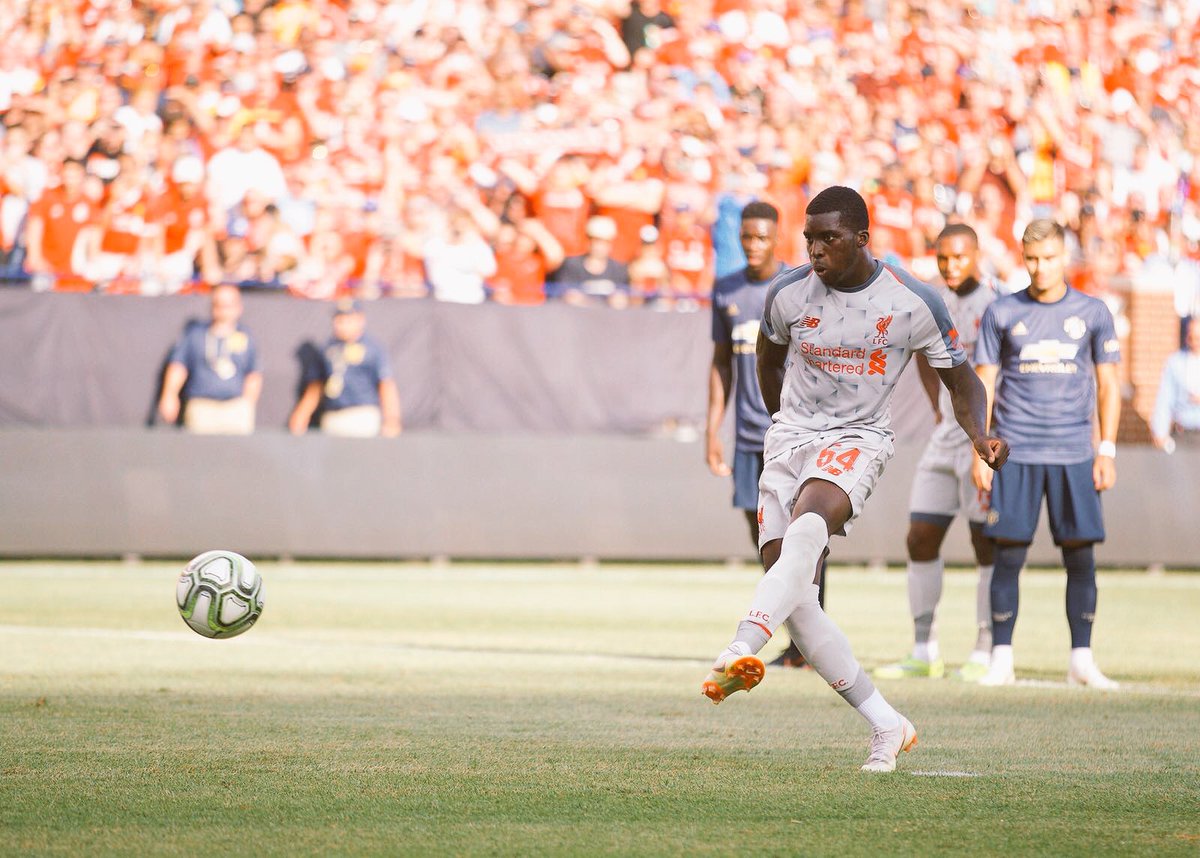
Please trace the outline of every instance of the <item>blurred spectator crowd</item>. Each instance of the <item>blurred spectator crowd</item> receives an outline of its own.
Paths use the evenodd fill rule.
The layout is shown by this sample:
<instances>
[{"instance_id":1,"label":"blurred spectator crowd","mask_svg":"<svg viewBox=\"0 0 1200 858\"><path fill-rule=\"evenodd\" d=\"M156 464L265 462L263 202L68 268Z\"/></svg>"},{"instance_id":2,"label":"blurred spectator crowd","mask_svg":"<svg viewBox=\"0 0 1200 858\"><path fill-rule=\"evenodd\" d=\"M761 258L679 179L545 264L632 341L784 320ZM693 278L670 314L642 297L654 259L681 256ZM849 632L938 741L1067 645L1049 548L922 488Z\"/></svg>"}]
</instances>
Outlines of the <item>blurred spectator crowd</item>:
<instances>
[{"instance_id":1,"label":"blurred spectator crowd","mask_svg":"<svg viewBox=\"0 0 1200 858\"><path fill-rule=\"evenodd\" d=\"M1071 230L1074 285L1097 294L1150 273L1180 282L1180 315L1193 315L1200 274L1200 2L1161 2L778 0L0 0L0 260L5 278L48 288L170 293L220 281L275 288L318 299L348 294L536 304L547 299L685 309L703 305L715 279L744 265L738 240L739 210L752 199L766 199L781 211L779 258L804 262L803 211L809 195L834 183L859 188L871 206L873 251L934 279L933 240L948 220L964 220L978 231L991 275L1023 287L1018 236L1029 218L1053 215Z\"/></svg>"}]
</instances>

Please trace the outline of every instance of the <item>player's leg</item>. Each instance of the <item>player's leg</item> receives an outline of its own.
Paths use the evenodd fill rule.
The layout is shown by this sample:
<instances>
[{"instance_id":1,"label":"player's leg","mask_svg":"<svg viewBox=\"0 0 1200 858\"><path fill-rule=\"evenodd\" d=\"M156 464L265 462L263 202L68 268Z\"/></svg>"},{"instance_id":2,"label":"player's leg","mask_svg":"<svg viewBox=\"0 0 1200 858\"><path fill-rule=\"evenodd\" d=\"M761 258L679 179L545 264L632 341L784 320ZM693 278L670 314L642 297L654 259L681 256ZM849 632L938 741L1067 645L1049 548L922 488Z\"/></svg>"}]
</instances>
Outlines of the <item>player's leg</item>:
<instances>
[{"instance_id":1,"label":"player's leg","mask_svg":"<svg viewBox=\"0 0 1200 858\"><path fill-rule=\"evenodd\" d=\"M844 532L875 484L891 449L876 448L857 439L852 442L815 445L767 464L760 487L760 502L764 507L764 560L769 562L774 555L774 534L780 533L780 513L788 513L776 559L760 581L745 619L738 625L733 642L718 657L703 692L717 703L730 691L753 688L762 675L746 677L748 660L752 672L762 667L755 655L785 618L792 637L816 672L872 725L871 753L863 769L867 771L893 771L897 755L916 744L916 733L910 722L889 705L857 662L843 633L821 609L817 599L817 573L831 533ZM790 486L801 485L794 502L786 501L786 477L791 475Z\"/></svg>"},{"instance_id":2,"label":"player's leg","mask_svg":"<svg viewBox=\"0 0 1200 858\"><path fill-rule=\"evenodd\" d=\"M1103 689L1116 689L1120 685L1102 673L1095 663L1091 647L1092 628L1097 607L1097 592L1094 544L1105 539L1100 498L1094 486L1091 460L1081 463L1050 468L1047 481L1047 502L1051 532L1060 547L1067 575L1066 610L1071 639L1071 653L1067 678L1068 684Z\"/></svg>"},{"instance_id":3,"label":"player's leg","mask_svg":"<svg viewBox=\"0 0 1200 858\"><path fill-rule=\"evenodd\" d=\"M936 609L941 597L944 567L939 551L952 517L919 512L910 515L910 524L906 539L909 558L907 568L907 594L914 630L914 643L909 656L897 662L879 667L874 672L875 678L896 679L915 677L939 678L944 675L944 663L941 657L936 628Z\"/></svg>"},{"instance_id":4,"label":"player's leg","mask_svg":"<svg viewBox=\"0 0 1200 858\"><path fill-rule=\"evenodd\" d=\"M994 556L995 546L992 540L984 535L984 521L969 521L970 536L977 564L976 607L976 620L977 636L972 650L964 664L955 674L955 678L967 682L977 682L985 675L990 662L992 646L991 585L994 569Z\"/></svg>"},{"instance_id":5,"label":"player's leg","mask_svg":"<svg viewBox=\"0 0 1200 858\"><path fill-rule=\"evenodd\" d=\"M977 565L976 606L976 640L971 652L961 668L954 673L957 679L968 682L976 682L984 676L990 663L992 640L990 588L994 569L994 542L983 533L990 507L990 493L975 487L971 473L976 456L974 449L966 451L960 463L960 484L962 495L962 507L967 517L971 541Z\"/></svg>"},{"instance_id":6,"label":"player's leg","mask_svg":"<svg viewBox=\"0 0 1200 858\"><path fill-rule=\"evenodd\" d=\"M894 679L913 677L940 678L944 673L935 624L936 612L942 592L944 569L940 551L947 530L959 508L959 486L952 453L930 445L923 453L914 476L909 500L910 524L906 539L908 557L907 572L907 593L914 629L914 644L909 656L897 662L879 667L874 672L875 678Z\"/></svg>"},{"instance_id":7,"label":"player's leg","mask_svg":"<svg viewBox=\"0 0 1200 858\"><path fill-rule=\"evenodd\" d=\"M735 453L733 463L734 496L733 505L744 512L753 544L758 548L760 536L759 484L763 466L763 455L761 451L745 450L737 449ZM789 641L787 648L771 662L771 666L803 668L807 667L807 663L794 642ZM763 569L768 569L769 565L764 560Z\"/></svg>"},{"instance_id":8,"label":"player's leg","mask_svg":"<svg viewBox=\"0 0 1200 858\"><path fill-rule=\"evenodd\" d=\"M992 651L988 672L978 681L982 685L990 686L1011 684L1015 679L1012 641L1019 604L1019 576L1035 531L1045 487L1045 465L1017 463L1009 461L994 477L991 495L991 507L983 534L994 541L994 565L990 588L992 631Z\"/></svg>"}]
</instances>

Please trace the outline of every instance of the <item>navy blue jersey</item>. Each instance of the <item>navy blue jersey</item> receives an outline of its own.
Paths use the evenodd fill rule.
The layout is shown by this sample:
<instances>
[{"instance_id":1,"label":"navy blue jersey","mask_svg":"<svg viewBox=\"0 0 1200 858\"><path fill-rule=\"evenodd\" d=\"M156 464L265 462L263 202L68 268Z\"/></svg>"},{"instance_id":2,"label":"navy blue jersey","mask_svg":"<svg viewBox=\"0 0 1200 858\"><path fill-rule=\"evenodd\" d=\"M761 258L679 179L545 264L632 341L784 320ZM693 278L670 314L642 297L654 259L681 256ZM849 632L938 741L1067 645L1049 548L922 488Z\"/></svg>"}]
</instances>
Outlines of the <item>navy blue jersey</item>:
<instances>
[{"instance_id":1,"label":"navy blue jersey","mask_svg":"<svg viewBox=\"0 0 1200 858\"><path fill-rule=\"evenodd\" d=\"M379 382L391 378L392 373L387 353L375 339L365 335L356 342L345 342L332 337L322 351L321 377L306 381L323 381L323 407L327 410L337 410L355 406L380 404Z\"/></svg>"},{"instance_id":2,"label":"navy blue jersey","mask_svg":"<svg viewBox=\"0 0 1200 858\"><path fill-rule=\"evenodd\" d=\"M976 364L1000 367L993 411L993 430L1010 444L1012 461L1028 464L1072 464L1093 458L1092 429L1096 405L1095 364L1119 362L1120 352L1112 315L1105 303L1068 287L1065 297L1054 303L1039 303L1025 290L999 299L989 306L982 317L976 348Z\"/></svg>"},{"instance_id":3,"label":"navy blue jersey","mask_svg":"<svg viewBox=\"0 0 1200 858\"><path fill-rule=\"evenodd\" d=\"M255 344L248 331L240 323L235 331L225 336L217 336L210 331L209 322L193 321L187 324L181 337L172 350L169 361L184 366L188 373L182 392L182 397L221 400L235 399L243 394L246 376L258 369Z\"/></svg>"},{"instance_id":4,"label":"navy blue jersey","mask_svg":"<svg viewBox=\"0 0 1200 858\"><path fill-rule=\"evenodd\" d=\"M734 371L735 433L737 450L762 452L764 434L771 424L771 417L764 404L756 372L756 347L770 279L762 281L750 281L746 267L715 281L712 300L712 337L714 342L728 343L731 349ZM781 263L776 271L784 270Z\"/></svg>"}]
</instances>

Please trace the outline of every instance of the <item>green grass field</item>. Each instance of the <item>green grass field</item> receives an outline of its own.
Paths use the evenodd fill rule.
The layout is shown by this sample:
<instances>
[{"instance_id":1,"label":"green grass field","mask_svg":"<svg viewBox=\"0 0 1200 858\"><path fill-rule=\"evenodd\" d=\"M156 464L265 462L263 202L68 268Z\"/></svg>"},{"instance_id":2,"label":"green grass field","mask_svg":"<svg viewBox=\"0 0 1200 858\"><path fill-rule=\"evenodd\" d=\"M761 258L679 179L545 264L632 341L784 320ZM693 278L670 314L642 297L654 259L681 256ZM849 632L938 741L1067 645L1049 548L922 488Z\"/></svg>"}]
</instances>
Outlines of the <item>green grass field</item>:
<instances>
[{"instance_id":1,"label":"green grass field","mask_svg":"<svg viewBox=\"0 0 1200 858\"><path fill-rule=\"evenodd\" d=\"M259 625L237 640L206 641L185 628L172 603L176 565L6 563L0 574L0 855L534 854L987 855L1199 855L1200 851L1200 576L1102 573L1096 651L1099 664L1126 687L1112 694L1064 687L1067 646L1062 573L1026 572L1016 642L1019 687L984 690L946 680L881 683L881 689L918 725L920 744L893 775L861 775L868 733L865 723L810 671L770 671L760 688L714 707L698 693L700 682L748 601L757 574L748 567L452 565L263 564L267 606ZM904 654L909 636L903 574L833 569L829 606L867 668ZM967 572L947 577L940 624L947 661L966 655L973 632L973 581Z\"/></svg>"}]
</instances>

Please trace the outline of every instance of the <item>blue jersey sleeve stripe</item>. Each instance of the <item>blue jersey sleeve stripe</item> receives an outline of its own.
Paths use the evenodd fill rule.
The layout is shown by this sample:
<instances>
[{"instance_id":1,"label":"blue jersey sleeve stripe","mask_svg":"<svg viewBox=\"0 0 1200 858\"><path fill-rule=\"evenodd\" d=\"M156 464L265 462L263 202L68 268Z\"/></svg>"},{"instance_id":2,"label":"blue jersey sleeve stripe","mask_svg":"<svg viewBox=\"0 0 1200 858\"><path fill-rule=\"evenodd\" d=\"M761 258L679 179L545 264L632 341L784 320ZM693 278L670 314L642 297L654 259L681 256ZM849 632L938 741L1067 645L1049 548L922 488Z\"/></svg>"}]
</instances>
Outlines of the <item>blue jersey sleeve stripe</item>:
<instances>
[{"instance_id":1,"label":"blue jersey sleeve stripe","mask_svg":"<svg viewBox=\"0 0 1200 858\"><path fill-rule=\"evenodd\" d=\"M916 278L904 269L888 265L888 269L901 284L923 301L937 324L948 353L954 355L957 351L959 359L952 364L956 366L965 360L966 356L953 334L956 333L953 321L945 304L930 285Z\"/></svg>"},{"instance_id":2,"label":"blue jersey sleeve stripe","mask_svg":"<svg viewBox=\"0 0 1200 858\"><path fill-rule=\"evenodd\" d=\"M812 268L811 264L805 264L795 268L785 269L779 273L769 287L765 301L762 322L760 328L762 335L766 336L773 342L778 342L771 327L769 322L774 301L779 292L788 286L807 277Z\"/></svg>"}]
</instances>

